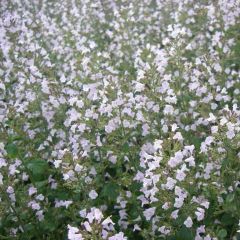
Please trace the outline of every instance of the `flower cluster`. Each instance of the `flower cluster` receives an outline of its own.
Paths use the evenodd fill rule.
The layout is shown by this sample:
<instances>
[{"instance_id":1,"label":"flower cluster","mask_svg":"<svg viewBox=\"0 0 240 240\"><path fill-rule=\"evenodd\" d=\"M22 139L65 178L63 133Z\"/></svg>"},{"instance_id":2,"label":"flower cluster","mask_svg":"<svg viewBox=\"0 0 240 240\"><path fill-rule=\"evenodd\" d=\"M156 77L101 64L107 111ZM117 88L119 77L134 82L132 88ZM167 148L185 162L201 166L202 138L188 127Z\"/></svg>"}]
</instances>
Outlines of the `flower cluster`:
<instances>
[{"instance_id":1,"label":"flower cluster","mask_svg":"<svg viewBox=\"0 0 240 240\"><path fill-rule=\"evenodd\" d=\"M110 233L116 230L114 228L115 223L111 220L111 217L107 217L104 221L103 219L103 215L101 210L97 208L93 207L93 209L92 207L88 213L85 208L79 212L79 213L81 217L82 218L86 220L82 223L83 229L79 229L75 227L68 225L68 239L71 240L93 239L103 239L116 240L120 239L125 240L124 234L122 232L109 236L109 232Z\"/></svg>"}]
</instances>

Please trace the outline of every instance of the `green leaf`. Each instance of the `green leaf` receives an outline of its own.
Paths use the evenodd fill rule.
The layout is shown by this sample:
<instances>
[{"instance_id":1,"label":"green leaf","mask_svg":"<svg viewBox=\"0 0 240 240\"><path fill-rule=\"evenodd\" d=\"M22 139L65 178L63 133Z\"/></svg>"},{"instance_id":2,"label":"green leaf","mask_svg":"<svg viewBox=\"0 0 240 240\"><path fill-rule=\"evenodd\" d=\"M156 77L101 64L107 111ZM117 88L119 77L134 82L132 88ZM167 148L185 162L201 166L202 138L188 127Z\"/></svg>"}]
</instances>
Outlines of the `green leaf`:
<instances>
[{"instance_id":1,"label":"green leaf","mask_svg":"<svg viewBox=\"0 0 240 240\"><path fill-rule=\"evenodd\" d=\"M221 218L221 223L225 226L233 226L235 222L235 219L228 213L224 213Z\"/></svg>"},{"instance_id":2,"label":"green leaf","mask_svg":"<svg viewBox=\"0 0 240 240\"><path fill-rule=\"evenodd\" d=\"M218 237L222 239L224 239L227 235L227 231L225 229L221 229L218 233Z\"/></svg>"},{"instance_id":3,"label":"green leaf","mask_svg":"<svg viewBox=\"0 0 240 240\"><path fill-rule=\"evenodd\" d=\"M130 205L129 216L131 220L133 220L137 218L140 214L137 208L136 209L136 205L134 206L135 205Z\"/></svg>"},{"instance_id":4,"label":"green leaf","mask_svg":"<svg viewBox=\"0 0 240 240\"><path fill-rule=\"evenodd\" d=\"M107 197L109 201L114 201L117 197L119 193L119 186L115 183L109 182L111 183L106 183L108 184L104 185L101 195L102 193L102 196Z\"/></svg>"},{"instance_id":5,"label":"green leaf","mask_svg":"<svg viewBox=\"0 0 240 240\"><path fill-rule=\"evenodd\" d=\"M17 157L18 151L17 146L13 143L9 143L11 144L7 144L5 147L6 150L9 156L9 157L13 158Z\"/></svg>"},{"instance_id":6,"label":"green leaf","mask_svg":"<svg viewBox=\"0 0 240 240\"><path fill-rule=\"evenodd\" d=\"M235 195L233 194L229 194L226 199L227 202L229 203L233 202Z\"/></svg>"},{"instance_id":7,"label":"green leaf","mask_svg":"<svg viewBox=\"0 0 240 240\"><path fill-rule=\"evenodd\" d=\"M49 192L48 192L47 196L49 200L50 201L54 201L56 198L62 200L67 200L69 198L69 194L71 194L66 190L68 189L64 189L64 188L62 189L53 190Z\"/></svg>"},{"instance_id":8,"label":"green leaf","mask_svg":"<svg viewBox=\"0 0 240 240\"><path fill-rule=\"evenodd\" d=\"M180 230L176 235L176 240L184 240L182 239L187 240L192 240L194 239L194 235L193 235L192 231L184 226L183 227L182 226Z\"/></svg>"},{"instance_id":9,"label":"green leaf","mask_svg":"<svg viewBox=\"0 0 240 240\"><path fill-rule=\"evenodd\" d=\"M44 160L31 160L27 165L27 167L31 173L34 180L37 181L42 181L47 178L48 167L48 163Z\"/></svg>"},{"instance_id":10,"label":"green leaf","mask_svg":"<svg viewBox=\"0 0 240 240\"><path fill-rule=\"evenodd\" d=\"M45 181L39 181L35 182L35 186L38 188L41 188L47 185L48 184L48 180L43 180Z\"/></svg>"},{"instance_id":11,"label":"green leaf","mask_svg":"<svg viewBox=\"0 0 240 240\"><path fill-rule=\"evenodd\" d=\"M129 150L129 144L127 142L123 144L122 148L123 152L127 153Z\"/></svg>"},{"instance_id":12,"label":"green leaf","mask_svg":"<svg viewBox=\"0 0 240 240\"><path fill-rule=\"evenodd\" d=\"M56 221L56 218L57 216L54 217L54 214L51 215L51 213L50 213L46 214L44 221L41 224L40 222L40 226L43 230L49 232L47 231L52 232L57 229L58 225L58 221Z\"/></svg>"}]
</instances>

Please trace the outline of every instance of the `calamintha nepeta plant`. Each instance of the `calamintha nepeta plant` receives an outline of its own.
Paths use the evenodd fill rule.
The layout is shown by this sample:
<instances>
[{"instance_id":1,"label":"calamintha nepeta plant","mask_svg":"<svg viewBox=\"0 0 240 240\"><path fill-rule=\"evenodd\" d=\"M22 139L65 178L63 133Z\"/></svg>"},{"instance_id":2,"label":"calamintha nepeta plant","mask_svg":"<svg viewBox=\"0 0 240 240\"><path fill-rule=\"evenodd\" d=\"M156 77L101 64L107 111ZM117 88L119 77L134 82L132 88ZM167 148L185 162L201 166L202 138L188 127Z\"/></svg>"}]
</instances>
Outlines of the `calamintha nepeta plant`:
<instances>
[{"instance_id":1,"label":"calamintha nepeta plant","mask_svg":"<svg viewBox=\"0 0 240 240\"><path fill-rule=\"evenodd\" d=\"M197 1L193 0L95 0L76 0L66 1L44 0L1 0L0 5L0 190L0 239L16 239L121 240L129 239L144 240L152 239L183 240L239 240L240 198L240 37L240 0Z\"/></svg>"}]
</instances>

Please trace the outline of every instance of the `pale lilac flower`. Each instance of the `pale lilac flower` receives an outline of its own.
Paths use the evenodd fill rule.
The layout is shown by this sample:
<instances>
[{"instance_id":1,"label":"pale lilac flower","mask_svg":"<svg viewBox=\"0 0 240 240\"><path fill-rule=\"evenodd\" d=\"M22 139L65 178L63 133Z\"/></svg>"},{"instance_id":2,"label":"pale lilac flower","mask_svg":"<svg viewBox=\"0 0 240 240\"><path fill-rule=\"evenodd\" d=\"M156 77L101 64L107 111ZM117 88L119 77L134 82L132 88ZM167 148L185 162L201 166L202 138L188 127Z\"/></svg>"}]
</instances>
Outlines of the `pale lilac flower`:
<instances>
[{"instance_id":1,"label":"pale lilac flower","mask_svg":"<svg viewBox=\"0 0 240 240\"><path fill-rule=\"evenodd\" d=\"M192 217L188 217L184 222L184 224L187 228L191 228L193 224L193 222L191 218Z\"/></svg>"},{"instance_id":2,"label":"pale lilac flower","mask_svg":"<svg viewBox=\"0 0 240 240\"><path fill-rule=\"evenodd\" d=\"M115 234L115 235L111 237L110 236L108 240L127 240L127 237L124 237L124 236L123 232L122 232Z\"/></svg>"},{"instance_id":3,"label":"pale lilac flower","mask_svg":"<svg viewBox=\"0 0 240 240\"><path fill-rule=\"evenodd\" d=\"M151 207L153 208L146 209L143 213L147 221L148 219L148 221L154 216L156 208L157 207Z\"/></svg>"},{"instance_id":4,"label":"pale lilac flower","mask_svg":"<svg viewBox=\"0 0 240 240\"><path fill-rule=\"evenodd\" d=\"M83 240L84 238L83 239L82 234L78 233L79 231L79 229L75 227L73 227L69 225L68 226L68 240Z\"/></svg>"},{"instance_id":5,"label":"pale lilac flower","mask_svg":"<svg viewBox=\"0 0 240 240\"><path fill-rule=\"evenodd\" d=\"M89 193L89 197L94 200L95 199L99 196L98 195L96 191L95 190L91 190Z\"/></svg>"}]
</instances>

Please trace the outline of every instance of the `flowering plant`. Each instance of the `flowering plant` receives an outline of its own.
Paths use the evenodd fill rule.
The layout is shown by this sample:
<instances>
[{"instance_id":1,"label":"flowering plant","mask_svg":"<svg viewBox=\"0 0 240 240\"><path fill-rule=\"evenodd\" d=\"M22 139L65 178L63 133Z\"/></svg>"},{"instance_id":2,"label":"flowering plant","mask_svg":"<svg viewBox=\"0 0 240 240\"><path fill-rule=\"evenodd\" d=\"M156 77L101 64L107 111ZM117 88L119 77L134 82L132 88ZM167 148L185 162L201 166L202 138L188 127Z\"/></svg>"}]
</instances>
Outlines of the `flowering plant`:
<instances>
[{"instance_id":1,"label":"flowering plant","mask_svg":"<svg viewBox=\"0 0 240 240\"><path fill-rule=\"evenodd\" d=\"M93 240L104 239L113 240L140 239L193 240L239 240L240 198L240 67L240 0L195 1L191 0L128 0L74 0L68 1L2 0L0 6L0 200L0 239L46 239Z\"/></svg>"}]
</instances>

